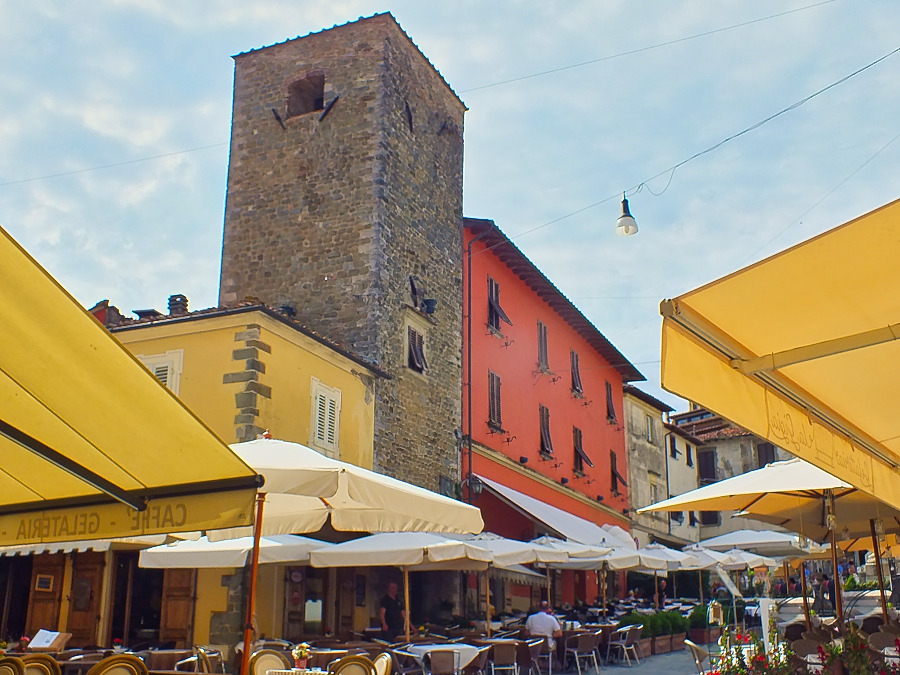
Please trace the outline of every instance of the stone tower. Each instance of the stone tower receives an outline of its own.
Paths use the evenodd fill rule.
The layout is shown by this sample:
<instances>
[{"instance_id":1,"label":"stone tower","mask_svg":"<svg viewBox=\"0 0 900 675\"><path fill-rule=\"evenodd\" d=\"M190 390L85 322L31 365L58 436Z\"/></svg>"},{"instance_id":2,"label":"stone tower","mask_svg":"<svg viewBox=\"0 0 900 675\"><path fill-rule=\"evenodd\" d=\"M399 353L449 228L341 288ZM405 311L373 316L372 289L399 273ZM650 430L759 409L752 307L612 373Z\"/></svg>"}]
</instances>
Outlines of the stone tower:
<instances>
[{"instance_id":1,"label":"stone tower","mask_svg":"<svg viewBox=\"0 0 900 675\"><path fill-rule=\"evenodd\" d=\"M274 307L291 306L301 323L380 366L393 376L375 383L375 469L436 490L443 478L459 480L455 432L460 422L462 328L461 324L463 104L390 14L381 14L236 56L232 130L219 299L227 307L252 296Z\"/></svg>"}]
</instances>

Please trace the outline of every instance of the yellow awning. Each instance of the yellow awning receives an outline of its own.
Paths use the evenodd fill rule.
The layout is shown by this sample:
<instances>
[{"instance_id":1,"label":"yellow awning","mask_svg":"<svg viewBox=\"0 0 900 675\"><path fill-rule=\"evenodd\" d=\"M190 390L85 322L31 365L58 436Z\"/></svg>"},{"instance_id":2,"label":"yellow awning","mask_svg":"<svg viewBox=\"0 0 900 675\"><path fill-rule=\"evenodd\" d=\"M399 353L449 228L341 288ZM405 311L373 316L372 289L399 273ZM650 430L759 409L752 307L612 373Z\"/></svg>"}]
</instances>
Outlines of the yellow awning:
<instances>
[{"instance_id":1,"label":"yellow awning","mask_svg":"<svg viewBox=\"0 0 900 675\"><path fill-rule=\"evenodd\" d=\"M900 419L897 408L900 369L900 201L895 201L870 213L708 285L662 303L662 384L665 389L706 407L896 508L900 508Z\"/></svg>"},{"instance_id":2,"label":"yellow awning","mask_svg":"<svg viewBox=\"0 0 900 675\"><path fill-rule=\"evenodd\" d=\"M0 485L0 545L130 536L250 524L258 476L166 389L0 227Z\"/></svg>"}]
</instances>

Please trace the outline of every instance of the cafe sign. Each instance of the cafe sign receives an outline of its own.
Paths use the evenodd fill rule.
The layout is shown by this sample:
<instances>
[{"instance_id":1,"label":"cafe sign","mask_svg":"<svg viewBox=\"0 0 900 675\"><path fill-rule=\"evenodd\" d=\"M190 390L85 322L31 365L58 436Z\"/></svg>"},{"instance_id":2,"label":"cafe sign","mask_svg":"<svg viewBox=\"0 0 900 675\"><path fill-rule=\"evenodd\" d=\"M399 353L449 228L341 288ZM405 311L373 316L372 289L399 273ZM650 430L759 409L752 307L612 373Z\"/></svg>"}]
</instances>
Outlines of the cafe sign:
<instances>
[{"instance_id":1,"label":"cafe sign","mask_svg":"<svg viewBox=\"0 0 900 675\"><path fill-rule=\"evenodd\" d=\"M233 527L244 527L252 524L256 489L241 490L159 498L148 501L146 509L142 511L117 503L43 510L12 514L0 514L0 545L18 545L163 534Z\"/></svg>"}]
</instances>

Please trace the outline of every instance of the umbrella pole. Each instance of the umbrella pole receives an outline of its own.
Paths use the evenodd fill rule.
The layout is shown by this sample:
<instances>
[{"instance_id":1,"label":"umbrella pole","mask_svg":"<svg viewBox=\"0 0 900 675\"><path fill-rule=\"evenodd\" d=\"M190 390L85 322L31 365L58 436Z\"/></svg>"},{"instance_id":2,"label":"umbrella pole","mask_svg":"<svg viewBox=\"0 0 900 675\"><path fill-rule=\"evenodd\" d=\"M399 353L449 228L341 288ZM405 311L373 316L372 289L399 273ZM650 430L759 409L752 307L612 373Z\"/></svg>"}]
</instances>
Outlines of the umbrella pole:
<instances>
[{"instance_id":1,"label":"umbrella pole","mask_svg":"<svg viewBox=\"0 0 900 675\"><path fill-rule=\"evenodd\" d=\"M404 596L404 603L405 610L404 614L405 634L406 643L410 643L410 609L409 605L410 601L409 586L409 573L408 566L403 566Z\"/></svg>"},{"instance_id":2,"label":"umbrella pole","mask_svg":"<svg viewBox=\"0 0 900 675\"><path fill-rule=\"evenodd\" d=\"M491 611L490 584L489 574L490 572L490 566L485 571L485 578L486 610L486 627L487 637L491 638L491 622L492 618Z\"/></svg>"},{"instance_id":3,"label":"umbrella pole","mask_svg":"<svg viewBox=\"0 0 900 675\"><path fill-rule=\"evenodd\" d=\"M883 618L886 625L889 620L885 594L879 543L874 519L870 519L870 527L876 566L876 571L878 579L878 583L880 594Z\"/></svg>"},{"instance_id":4,"label":"umbrella pole","mask_svg":"<svg viewBox=\"0 0 900 675\"><path fill-rule=\"evenodd\" d=\"M598 577L598 582L601 586L601 593L603 608L603 615L605 619L607 616L607 587L608 573L604 562Z\"/></svg>"},{"instance_id":5,"label":"umbrella pole","mask_svg":"<svg viewBox=\"0 0 900 675\"><path fill-rule=\"evenodd\" d=\"M254 531L254 543L251 555L251 565L248 594L247 613L244 631L243 646L241 662L241 675L248 675L250 655L253 639L257 579L259 562L259 554L264 502L266 494L259 491L257 495L257 507Z\"/></svg>"},{"instance_id":6,"label":"umbrella pole","mask_svg":"<svg viewBox=\"0 0 900 675\"><path fill-rule=\"evenodd\" d=\"M548 604L552 607L551 581L551 569L548 564L548 567L546 568L547 582L547 598Z\"/></svg>"},{"instance_id":7,"label":"umbrella pole","mask_svg":"<svg viewBox=\"0 0 900 675\"><path fill-rule=\"evenodd\" d=\"M831 553L833 569L835 600L836 598L836 609L839 631L843 633L844 624L843 623L843 612L842 587L838 571L837 552L836 537L835 530L831 529L830 533Z\"/></svg>"},{"instance_id":8,"label":"umbrella pole","mask_svg":"<svg viewBox=\"0 0 900 675\"><path fill-rule=\"evenodd\" d=\"M698 580L699 598L699 602L701 605L704 604L703 591L703 585L702 570L698 570Z\"/></svg>"},{"instance_id":9,"label":"umbrella pole","mask_svg":"<svg viewBox=\"0 0 900 675\"><path fill-rule=\"evenodd\" d=\"M806 573L806 561L801 561L800 569L799 571L801 579L801 590L803 602L805 619L806 622L807 630L812 630L807 592Z\"/></svg>"},{"instance_id":10,"label":"umbrella pole","mask_svg":"<svg viewBox=\"0 0 900 675\"><path fill-rule=\"evenodd\" d=\"M677 590L677 573L673 571L672 576L672 595L673 599L678 597Z\"/></svg>"},{"instance_id":11,"label":"umbrella pole","mask_svg":"<svg viewBox=\"0 0 900 675\"><path fill-rule=\"evenodd\" d=\"M659 597L658 576L655 570L653 576L654 576L655 592L654 603L659 611L661 609L659 605Z\"/></svg>"},{"instance_id":12,"label":"umbrella pole","mask_svg":"<svg viewBox=\"0 0 900 675\"><path fill-rule=\"evenodd\" d=\"M791 593L791 590L788 585L789 581L789 571L787 559L783 560L783 571L785 594L785 598L790 597Z\"/></svg>"}]
</instances>

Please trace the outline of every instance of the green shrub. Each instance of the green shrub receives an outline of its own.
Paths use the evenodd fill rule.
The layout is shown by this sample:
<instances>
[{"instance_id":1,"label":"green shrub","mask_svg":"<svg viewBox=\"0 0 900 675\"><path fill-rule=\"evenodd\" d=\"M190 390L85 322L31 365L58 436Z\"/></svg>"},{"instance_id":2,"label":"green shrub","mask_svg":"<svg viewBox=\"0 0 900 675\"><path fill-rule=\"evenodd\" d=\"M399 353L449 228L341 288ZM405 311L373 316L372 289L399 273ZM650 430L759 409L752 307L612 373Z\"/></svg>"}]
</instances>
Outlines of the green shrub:
<instances>
[{"instance_id":1,"label":"green shrub","mask_svg":"<svg viewBox=\"0 0 900 675\"><path fill-rule=\"evenodd\" d=\"M643 625L646 629L646 623L647 615L639 614L635 612L628 613L619 619L618 626L620 627L630 625Z\"/></svg>"},{"instance_id":2,"label":"green shrub","mask_svg":"<svg viewBox=\"0 0 900 675\"><path fill-rule=\"evenodd\" d=\"M655 637L663 634L661 623L661 613L654 613L656 614L644 615L642 637Z\"/></svg>"},{"instance_id":3,"label":"green shrub","mask_svg":"<svg viewBox=\"0 0 900 675\"><path fill-rule=\"evenodd\" d=\"M849 576L846 580L843 585L843 589L846 591L858 590L859 585L853 576Z\"/></svg>"},{"instance_id":4,"label":"green shrub","mask_svg":"<svg viewBox=\"0 0 900 675\"><path fill-rule=\"evenodd\" d=\"M701 629L709 627L708 618L708 609L706 605L701 604L694 607L691 612L688 619L690 628L694 628Z\"/></svg>"},{"instance_id":5,"label":"green shrub","mask_svg":"<svg viewBox=\"0 0 900 675\"><path fill-rule=\"evenodd\" d=\"M689 625L689 621L687 617L684 617L679 611L671 610L665 613L668 617L669 633L673 635L676 634L686 633Z\"/></svg>"}]
</instances>

